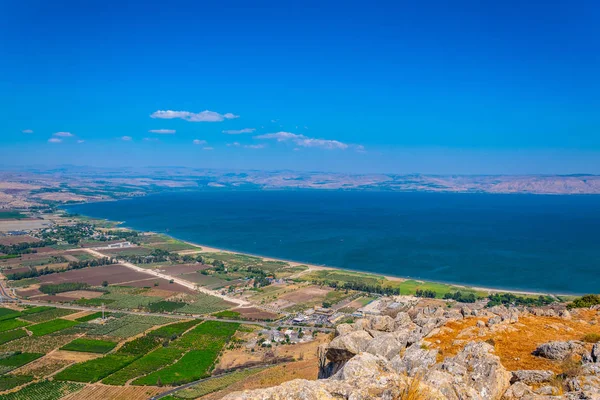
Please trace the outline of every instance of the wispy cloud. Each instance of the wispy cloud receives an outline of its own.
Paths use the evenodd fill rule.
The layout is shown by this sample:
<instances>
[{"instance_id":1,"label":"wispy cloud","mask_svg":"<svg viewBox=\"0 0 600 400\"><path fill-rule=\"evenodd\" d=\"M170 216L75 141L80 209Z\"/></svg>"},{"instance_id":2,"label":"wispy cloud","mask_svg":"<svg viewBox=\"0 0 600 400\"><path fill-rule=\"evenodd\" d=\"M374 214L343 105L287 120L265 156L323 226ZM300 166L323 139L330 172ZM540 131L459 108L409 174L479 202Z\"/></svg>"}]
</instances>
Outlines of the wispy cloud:
<instances>
[{"instance_id":1,"label":"wispy cloud","mask_svg":"<svg viewBox=\"0 0 600 400\"><path fill-rule=\"evenodd\" d=\"M21 131L22 133L26 134L30 134L34 133L34 131L30 129L25 129Z\"/></svg>"},{"instance_id":2,"label":"wispy cloud","mask_svg":"<svg viewBox=\"0 0 600 400\"><path fill-rule=\"evenodd\" d=\"M234 119L240 116L230 113L221 114L217 112L207 110L197 113L186 111L158 110L150 115L151 118L166 119L182 119L191 122L220 122L226 119Z\"/></svg>"},{"instance_id":3,"label":"wispy cloud","mask_svg":"<svg viewBox=\"0 0 600 400\"><path fill-rule=\"evenodd\" d=\"M261 149L267 147L263 144L259 144L255 145L247 145L243 146L246 148L253 149Z\"/></svg>"},{"instance_id":4,"label":"wispy cloud","mask_svg":"<svg viewBox=\"0 0 600 400\"><path fill-rule=\"evenodd\" d=\"M175 134L176 132L176 130L168 129L152 129L154 130L149 130L150 133L161 134Z\"/></svg>"},{"instance_id":5,"label":"wispy cloud","mask_svg":"<svg viewBox=\"0 0 600 400\"><path fill-rule=\"evenodd\" d=\"M157 138L149 138L147 137L143 139L144 141L149 142L157 142L160 140Z\"/></svg>"},{"instance_id":6,"label":"wispy cloud","mask_svg":"<svg viewBox=\"0 0 600 400\"><path fill-rule=\"evenodd\" d=\"M203 140L195 139L194 141L193 139L193 144L196 145L203 145L207 143L205 140Z\"/></svg>"},{"instance_id":7,"label":"wispy cloud","mask_svg":"<svg viewBox=\"0 0 600 400\"><path fill-rule=\"evenodd\" d=\"M226 134L230 134L234 135L239 134L252 133L257 129L253 128L243 128L245 129L235 130L223 130L222 133Z\"/></svg>"},{"instance_id":8,"label":"wispy cloud","mask_svg":"<svg viewBox=\"0 0 600 400\"><path fill-rule=\"evenodd\" d=\"M57 132L53 134L53 136L60 137L73 137L74 135L72 133L68 132Z\"/></svg>"},{"instance_id":9,"label":"wispy cloud","mask_svg":"<svg viewBox=\"0 0 600 400\"><path fill-rule=\"evenodd\" d=\"M126 141L132 141L132 137L130 136L123 136L122 135L121 140Z\"/></svg>"},{"instance_id":10,"label":"wispy cloud","mask_svg":"<svg viewBox=\"0 0 600 400\"><path fill-rule=\"evenodd\" d=\"M86 141L84 140L77 140L77 143L80 144L84 143Z\"/></svg>"},{"instance_id":11,"label":"wispy cloud","mask_svg":"<svg viewBox=\"0 0 600 400\"><path fill-rule=\"evenodd\" d=\"M226 145L229 147L239 147L240 145L240 143L238 142L235 142L231 143L227 143Z\"/></svg>"},{"instance_id":12,"label":"wispy cloud","mask_svg":"<svg viewBox=\"0 0 600 400\"><path fill-rule=\"evenodd\" d=\"M297 134L289 132L281 131L279 132L266 134L255 136L256 139L275 140L278 142L290 142L300 147L313 148L318 148L332 150L336 149L341 150L345 150L349 148L360 149L364 152L364 147L361 145L348 144L336 140L332 140L315 138L311 138L301 134Z\"/></svg>"},{"instance_id":13,"label":"wispy cloud","mask_svg":"<svg viewBox=\"0 0 600 400\"><path fill-rule=\"evenodd\" d=\"M61 143L62 141L62 139L56 138L52 138L48 139L48 142L51 143Z\"/></svg>"},{"instance_id":14,"label":"wispy cloud","mask_svg":"<svg viewBox=\"0 0 600 400\"><path fill-rule=\"evenodd\" d=\"M204 147L203 150L210 151L214 150L214 148L212 147Z\"/></svg>"}]
</instances>

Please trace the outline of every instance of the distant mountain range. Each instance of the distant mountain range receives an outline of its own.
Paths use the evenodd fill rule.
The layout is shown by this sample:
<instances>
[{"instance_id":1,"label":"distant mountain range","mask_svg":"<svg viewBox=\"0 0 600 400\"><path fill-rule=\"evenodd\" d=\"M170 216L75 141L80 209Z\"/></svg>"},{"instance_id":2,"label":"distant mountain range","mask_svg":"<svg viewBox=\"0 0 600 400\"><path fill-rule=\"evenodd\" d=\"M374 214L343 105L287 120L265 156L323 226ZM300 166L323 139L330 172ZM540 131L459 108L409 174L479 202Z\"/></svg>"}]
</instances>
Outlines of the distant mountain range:
<instances>
[{"instance_id":1,"label":"distant mountain range","mask_svg":"<svg viewBox=\"0 0 600 400\"><path fill-rule=\"evenodd\" d=\"M76 202L116 199L166 191L183 190L217 190L221 189L240 190L314 189L343 190L424 191L437 192L559 194L600 194L600 176L588 174L556 175L440 175L354 174L320 172L274 171L240 171L203 169L175 167L121 168L120 169L62 166L55 168L25 168L0 170L0 208L20 208L53 203Z\"/></svg>"}]
</instances>

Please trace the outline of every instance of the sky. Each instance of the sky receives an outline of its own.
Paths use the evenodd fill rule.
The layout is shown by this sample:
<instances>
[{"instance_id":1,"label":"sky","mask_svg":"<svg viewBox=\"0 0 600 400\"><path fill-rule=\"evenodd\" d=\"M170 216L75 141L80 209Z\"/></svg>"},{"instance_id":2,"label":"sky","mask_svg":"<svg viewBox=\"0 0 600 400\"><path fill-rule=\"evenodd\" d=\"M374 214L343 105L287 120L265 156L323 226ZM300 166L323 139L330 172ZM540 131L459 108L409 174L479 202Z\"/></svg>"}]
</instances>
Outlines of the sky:
<instances>
[{"instance_id":1,"label":"sky","mask_svg":"<svg viewBox=\"0 0 600 400\"><path fill-rule=\"evenodd\" d=\"M313 170L360 173L509 174L600 173L600 3L596 1L368 1L161 1L0 1L0 167L31 165L149 166L176 165L206 168Z\"/></svg>"}]
</instances>

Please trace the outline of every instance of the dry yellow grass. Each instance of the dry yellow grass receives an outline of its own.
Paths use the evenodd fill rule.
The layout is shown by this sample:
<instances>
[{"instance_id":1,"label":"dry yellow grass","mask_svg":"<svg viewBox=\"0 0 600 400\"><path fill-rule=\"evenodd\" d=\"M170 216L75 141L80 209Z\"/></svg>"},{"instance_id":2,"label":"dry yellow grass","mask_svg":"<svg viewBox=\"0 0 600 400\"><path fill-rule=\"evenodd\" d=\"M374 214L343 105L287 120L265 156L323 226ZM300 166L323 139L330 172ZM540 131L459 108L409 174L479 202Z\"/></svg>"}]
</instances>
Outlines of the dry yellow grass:
<instances>
[{"instance_id":1,"label":"dry yellow grass","mask_svg":"<svg viewBox=\"0 0 600 400\"><path fill-rule=\"evenodd\" d=\"M496 325L491 328L476 328L477 320L486 321L482 318L478 319L470 318L462 321L450 322L437 334L427 339L431 343L431 347L441 350L441 358L455 355L464 346L465 342L472 340L479 341L484 341L488 340L494 344L495 352L500 358L504 366L509 370L528 369L545 369L557 372L562 372L560 363L534 356L531 354L539 344L551 341L581 340L586 334L595 333L600 333L599 321L595 311L583 310L573 315L571 321L556 317L546 317L528 316L519 318L519 322L511 325Z\"/></svg>"}]
</instances>

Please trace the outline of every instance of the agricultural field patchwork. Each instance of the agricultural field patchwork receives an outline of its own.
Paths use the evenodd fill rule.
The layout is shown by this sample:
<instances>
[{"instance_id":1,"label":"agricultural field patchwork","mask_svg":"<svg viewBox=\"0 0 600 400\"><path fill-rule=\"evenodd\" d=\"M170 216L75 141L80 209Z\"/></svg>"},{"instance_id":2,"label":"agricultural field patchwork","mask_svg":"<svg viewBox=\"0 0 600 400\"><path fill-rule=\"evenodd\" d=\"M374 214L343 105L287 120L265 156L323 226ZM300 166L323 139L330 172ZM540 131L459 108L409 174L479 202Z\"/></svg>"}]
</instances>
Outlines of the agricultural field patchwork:
<instances>
[{"instance_id":1,"label":"agricultural field patchwork","mask_svg":"<svg viewBox=\"0 0 600 400\"><path fill-rule=\"evenodd\" d=\"M117 343L111 341L91 339L79 338L62 347L61 350L74 351L78 352L101 353L101 354L106 353L110 351L116 347Z\"/></svg>"}]
</instances>

